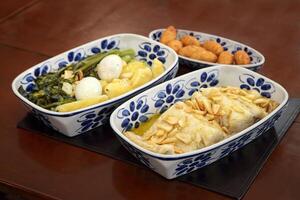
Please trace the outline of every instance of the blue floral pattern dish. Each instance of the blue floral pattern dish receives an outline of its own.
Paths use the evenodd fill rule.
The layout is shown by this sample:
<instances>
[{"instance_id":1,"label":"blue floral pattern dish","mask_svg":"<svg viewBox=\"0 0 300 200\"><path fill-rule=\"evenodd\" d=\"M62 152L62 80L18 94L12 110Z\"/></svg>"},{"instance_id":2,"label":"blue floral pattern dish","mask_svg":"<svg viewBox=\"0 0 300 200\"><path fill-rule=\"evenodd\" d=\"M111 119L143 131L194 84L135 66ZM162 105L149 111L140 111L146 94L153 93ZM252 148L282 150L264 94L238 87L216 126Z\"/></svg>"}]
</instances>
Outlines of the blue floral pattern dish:
<instances>
[{"instance_id":1,"label":"blue floral pattern dish","mask_svg":"<svg viewBox=\"0 0 300 200\"><path fill-rule=\"evenodd\" d=\"M134 34L118 34L99 39L67 51L63 53L34 66L22 73L13 80L12 87L13 91L17 97L21 99L26 106L35 111L34 113L37 117L40 120L48 126L68 136L74 136L83 133L99 126L107 122L111 113L118 105L139 93L155 85L171 79L175 77L178 70L178 56L172 49L160 43L154 41L146 37ZM62 113L46 110L34 104L24 97L17 91L20 86L26 91L29 92L33 90L35 86L34 81L36 78L44 74L58 70L65 67L70 64L78 62L90 55L111 50L112 49L126 49L131 48L135 50L137 59L146 61L149 65L150 68L153 60L157 58L164 63L165 71L163 74L140 87L120 96L97 105L90 106L76 111ZM133 125L137 126L137 122Z\"/></svg>"},{"instance_id":2,"label":"blue floral pattern dish","mask_svg":"<svg viewBox=\"0 0 300 200\"><path fill-rule=\"evenodd\" d=\"M242 66L246 68L254 71L258 71L263 65L265 61L264 57L261 53L254 49L246 45L229 39L214 35L200 32L192 31L187 30L177 29L177 37L180 38L186 35L190 35L195 37L201 42L203 42L207 40L213 40L220 44L224 49L225 50L234 53L239 50L244 50L249 55L251 62L251 63L247 65ZM188 66L193 69L197 69L218 65L222 65L224 64L213 63L202 61L197 60L189 58L179 55L179 60L180 64L187 66ZM149 39L150 38L156 41L159 41L162 33L165 29L155 29L157 30L153 30L149 35ZM227 66L231 66L233 65L229 65Z\"/></svg>"},{"instance_id":3,"label":"blue floral pattern dish","mask_svg":"<svg viewBox=\"0 0 300 200\"><path fill-rule=\"evenodd\" d=\"M22 78L21 83L23 85L23 89L28 92L31 92L36 87L34 81L36 78L42 75L49 73L51 71L51 67L50 63L44 63L44 64L37 68L31 73L28 73Z\"/></svg>"},{"instance_id":4,"label":"blue floral pattern dish","mask_svg":"<svg viewBox=\"0 0 300 200\"><path fill-rule=\"evenodd\" d=\"M154 106L157 108L156 114L157 113L162 113L165 111L172 105L178 101L183 100L182 97L184 96L185 92L183 89L183 82L181 81L178 82L173 85L169 84L165 85L167 86L162 90L158 91L153 98L153 99L155 102Z\"/></svg>"},{"instance_id":5,"label":"blue floral pattern dish","mask_svg":"<svg viewBox=\"0 0 300 200\"><path fill-rule=\"evenodd\" d=\"M156 172L169 179L177 177L191 172L205 166L218 160L241 148L271 128L280 116L288 99L288 95L285 89L277 83L257 73L244 68L232 66L213 66L213 67L201 69L178 77L154 87L136 96L119 106L112 114L110 118L110 124L120 141L136 158ZM281 104L275 110L263 119L244 130L224 140L210 146L192 152L175 155L163 155L149 151L139 146L123 135L124 131L129 130L138 126L154 114L163 112L177 101L189 99L194 92L202 88L216 86L233 86L248 89L255 89L261 94L276 101Z\"/></svg>"},{"instance_id":6,"label":"blue floral pattern dish","mask_svg":"<svg viewBox=\"0 0 300 200\"><path fill-rule=\"evenodd\" d=\"M144 95L135 102L134 101L130 102L129 107L128 109L125 108L120 110L118 113L117 117L122 120L121 126L125 132L125 130L130 130L133 128L137 128L139 127L141 123L148 121L148 116L154 113L148 113L149 109L149 105L147 104L147 100Z\"/></svg>"},{"instance_id":7,"label":"blue floral pattern dish","mask_svg":"<svg viewBox=\"0 0 300 200\"><path fill-rule=\"evenodd\" d=\"M275 88L273 84L270 82L264 80L266 79L262 78L256 78L253 76L249 74L242 74L244 75L240 75L239 79L243 84L240 85L240 88L243 89L251 89L256 90L263 96L269 98L271 97L271 94L275 92Z\"/></svg>"},{"instance_id":8,"label":"blue floral pattern dish","mask_svg":"<svg viewBox=\"0 0 300 200\"><path fill-rule=\"evenodd\" d=\"M154 60L156 58L162 62L163 63L167 62L166 61L166 57L169 53L169 50L165 48L161 48L159 45L151 46L151 43L147 42L145 42L140 45L139 46L141 50L138 51L138 57L142 60L146 61L149 66L152 66L152 60Z\"/></svg>"}]
</instances>

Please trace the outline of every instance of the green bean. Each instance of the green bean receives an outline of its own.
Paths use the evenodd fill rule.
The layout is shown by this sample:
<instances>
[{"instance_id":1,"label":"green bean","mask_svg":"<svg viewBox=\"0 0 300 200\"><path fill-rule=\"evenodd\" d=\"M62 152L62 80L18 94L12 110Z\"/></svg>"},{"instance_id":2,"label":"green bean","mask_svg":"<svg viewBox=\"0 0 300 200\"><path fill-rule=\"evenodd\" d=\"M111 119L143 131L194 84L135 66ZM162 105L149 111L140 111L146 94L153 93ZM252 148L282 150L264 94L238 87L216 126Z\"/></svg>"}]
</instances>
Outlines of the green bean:
<instances>
[{"instance_id":1,"label":"green bean","mask_svg":"<svg viewBox=\"0 0 300 200\"><path fill-rule=\"evenodd\" d=\"M96 54L85 59L80 62L81 64L81 66L77 68L76 67L75 73L79 71L79 70L83 71L83 72L95 67L95 64L99 63L103 58L109 55L116 54L120 56L120 57L131 56L129 57L134 57L135 53L133 49L127 49L122 51L114 49L105 53L102 53Z\"/></svg>"},{"instance_id":2,"label":"green bean","mask_svg":"<svg viewBox=\"0 0 300 200\"><path fill-rule=\"evenodd\" d=\"M72 69L73 71L74 72L75 72L83 66L83 62L79 62L75 64Z\"/></svg>"},{"instance_id":3,"label":"green bean","mask_svg":"<svg viewBox=\"0 0 300 200\"><path fill-rule=\"evenodd\" d=\"M115 54L119 54L122 53L118 50L114 50L116 49L112 50L108 52L100 54L97 54L97 56L91 56L94 57L87 60L84 60L82 61L83 63L82 67L81 67L74 72L78 72L79 70L83 71L83 72L93 68L105 57L109 55Z\"/></svg>"},{"instance_id":4,"label":"green bean","mask_svg":"<svg viewBox=\"0 0 300 200\"><path fill-rule=\"evenodd\" d=\"M121 57L128 56L134 57L135 55L135 51L132 49L128 49L124 50L119 52L121 53L117 54Z\"/></svg>"},{"instance_id":5,"label":"green bean","mask_svg":"<svg viewBox=\"0 0 300 200\"><path fill-rule=\"evenodd\" d=\"M124 61L127 63L128 63L134 58L129 55L125 55L127 56L123 56L122 59Z\"/></svg>"},{"instance_id":6,"label":"green bean","mask_svg":"<svg viewBox=\"0 0 300 200\"><path fill-rule=\"evenodd\" d=\"M32 102L46 109L52 110L58 106L67 103L71 102L76 101L74 95L70 95L66 93L62 89L63 83L67 82L73 85L76 80L76 75L82 72L83 76L92 76L98 78L96 68L98 63L105 57L112 54L118 55L127 62L134 58L135 54L134 50L128 49L121 51L117 49L114 49L107 52L104 52L89 56L79 62L70 64L60 69L55 72L51 72L47 74L38 77L34 80L35 86L31 92L25 91L21 85L18 89L21 95L22 95ZM66 70L73 70L73 74L75 74L75 77L67 79L61 76Z\"/></svg>"},{"instance_id":7,"label":"green bean","mask_svg":"<svg viewBox=\"0 0 300 200\"><path fill-rule=\"evenodd\" d=\"M109 54L104 53L106 54L104 54L100 55L94 58L89 60L89 61L83 63L82 67L78 68L75 72L75 73L79 71L80 70L84 72L86 70L87 70L92 66L93 66L99 62L105 57Z\"/></svg>"},{"instance_id":8,"label":"green bean","mask_svg":"<svg viewBox=\"0 0 300 200\"><path fill-rule=\"evenodd\" d=\"M74 64L70 64L70 65L63 67L57 71L57 75L59 76L66 70L74 67L76 65Z\"/></svg>"},{"instance_id":9,"label":"green bean","mask_svg":"<svg viewBox=\"0 0 300 200\"><path fill-rule=\"evenodd\" d=\"M105 57L112 54L116 54L120 56L125 57L125 59L130 60L134 57L135 53L133 49L129 49L121 51L116 49L113 49L113 50L103 53L99 53L88 57L76 64L74 68L73 69L74 73L76 73L80 71L80 70L84 73L90 71L90 70L95 68L100 61Z\"/></svg>"}]
</instances>

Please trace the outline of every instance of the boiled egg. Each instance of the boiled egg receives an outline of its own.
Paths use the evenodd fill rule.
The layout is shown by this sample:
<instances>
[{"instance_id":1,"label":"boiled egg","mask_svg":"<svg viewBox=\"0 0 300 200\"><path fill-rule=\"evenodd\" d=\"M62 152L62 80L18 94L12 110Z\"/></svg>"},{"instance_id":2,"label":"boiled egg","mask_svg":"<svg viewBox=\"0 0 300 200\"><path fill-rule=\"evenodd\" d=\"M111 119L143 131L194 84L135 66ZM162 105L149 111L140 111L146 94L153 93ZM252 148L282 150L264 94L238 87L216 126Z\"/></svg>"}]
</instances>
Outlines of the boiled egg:
<instances>
[{"instance_id":1,"label":"boiled egg","mask_svg":"<svg viewBox=\"0 0 300 200\"><path fill-rule=\"evenodd\" d=\"M102 88L101 84L99 80L93 77L86 77L79 81L75 88L75 96L77 100L81 100L95 97L100 96L102 93Z\"/></svg>"},{"instance_id":2,"label":"boiled egg","mask_svg":"<svg viewBox=\"0 0 300 200\"><path fill-rule=\"evenodd\" d=\"M115 79L119 78L120 75L122 71L123 61L120 56L116 55L109 55L107 56L101 60L101 61L97 66L97 71L98 75L101 80L104 80L109 82Z\"/></svg>"}]
</instances>

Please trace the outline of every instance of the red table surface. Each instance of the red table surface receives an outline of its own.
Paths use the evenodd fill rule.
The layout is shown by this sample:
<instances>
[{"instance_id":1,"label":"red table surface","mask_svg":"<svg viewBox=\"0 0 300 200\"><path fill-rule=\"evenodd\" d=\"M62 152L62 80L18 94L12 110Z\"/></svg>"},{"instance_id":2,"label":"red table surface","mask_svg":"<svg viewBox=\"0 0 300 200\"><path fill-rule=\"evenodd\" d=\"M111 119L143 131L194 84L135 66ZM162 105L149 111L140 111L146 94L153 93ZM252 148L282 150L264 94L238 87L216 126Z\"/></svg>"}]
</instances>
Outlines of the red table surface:
<instances>
[{"instance_id":1,"label":"red table surface","mask_svg":"<svg viewBox=\"0 0 300 200\"><path fill-rule=\"evenodd\" d=\"M0 56L2 73L0 80L1 117L0 122L0 190L8 193L28 199L169 199L227 199L224 196L187 184L176 181L169 181L150 171L120 162L98 154L44 137L40 135L16 128L16 124L26 115L26 110L13 94L11 90L11 81L20 73L31 66L68 49L98 38L112 34L127 32L147 35L151 30L172 24L179 28L194 30L215 34L240 41L253 47L263 53L266 59L265 65L260 72L283 85L287 90L292 98L300 98L300 39L300 2L291 0L281 1L261 1L257 0L247 1L218 0L186 1L173 0L131 1L112 0L108 1L90 0L65 0L61 1L41 0L10 0L1 2L0 11ZM246 195L244 199L300 199L299 187L300 183L300 138L297 134L300 130L300 118L298 117L285 136L268 160Z\"/></svg>"}]
</instances>

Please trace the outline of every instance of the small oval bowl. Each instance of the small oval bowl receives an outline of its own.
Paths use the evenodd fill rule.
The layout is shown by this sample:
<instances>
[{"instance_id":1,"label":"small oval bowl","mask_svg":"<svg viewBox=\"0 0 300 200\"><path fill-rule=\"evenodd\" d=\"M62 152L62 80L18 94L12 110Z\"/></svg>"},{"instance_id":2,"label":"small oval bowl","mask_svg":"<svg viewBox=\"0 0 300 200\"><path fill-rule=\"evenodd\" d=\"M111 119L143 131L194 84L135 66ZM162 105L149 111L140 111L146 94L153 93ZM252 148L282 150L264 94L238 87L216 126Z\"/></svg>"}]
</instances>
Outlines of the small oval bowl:
<instances>
[{"instance_id":1,"label":"small oval bowl","mask_svg":"<svg viewBox=\"0 0 300 200\"><path fill-rule=\"evenodd\" d=\"M47 60L32 67L17 76L12 83L12 88L14 93L36 117L49 127L67 136L74 136L83 133L99 126L107 122L110 114L118 105L142 91L167 80L174 78L178 70L178 57L175 51L165 45L152 40L146 37L134 34L118 34L98 39L67 51ZM57 112L48 110L36 105L21 95L17 90L20 86L27 91L31 91L34 86L34 80L39 76L64 67L69 64L78 62L87 56L117 48L122 49L133 48L137 54L136 59L146 61L151 67L153 59L158 58L164 63L165 69L164 73L147 83L127 93L107 101L71 112ZM145 49L150 50L145 53Z\"/></svg>"},{"instance_id":2,"label":"small oval bowl","mask_svg":"<svg viewBox=\"0 0 300 200\"><path fill-rule=\"evenodd\" d=\"M216 67L205 68L183 75L152 88L136 96L118 107L112 114L110 118L110 124L123 146L139 160L148 167L166 178L171 179L188 173L212 163L249 143L254 139L258 137L274 125L275 121L279 118L288 99L288 94L282 86L275 82L257 73L241 67L227 66L214 66ZM177 101L180 100L190 99L193 93L203 87L213 87L215 86L232 86L251 89L257 89L262 95L270 98L281 104L278 107L264 118L246 129L210 146L191 152L174 155L165 155L152 152L139 146L127 138L123 133L133 127L137 127L142 123L148 120L154 113L162 113Z\"/></svg>"},{"instance_id":3,"label":"small oval bowl","mask_svg":"<svg viewBox=\"0 0 300 200\"><path fill-rule=\"evenodd\" d=\"M232 53L236 52L238 50L242 50L246 51L250 58L251 62L250 64L244 65L239 65L245 68L249 69L253 71L258 71L263 65L265 61L265 59L263 55L259 52L253 48L241 43L222 37L215 35L199 32L187 30L177 29L177 37L178 39L186 35L190 35L195 37L201 42L203 42L207 40L213 40L220 44L224 49L225 50L227 50ZM211 66L216 66L220 65L225 66L237 66L235 65L227 65L209 62L193 59L184 56L178 55L180 64L185 65L193 69L199 69ZM152 31L149 35L151 39L159 42L162 32L166 29L157 29Z\"/></svg>"}]
</instances>

